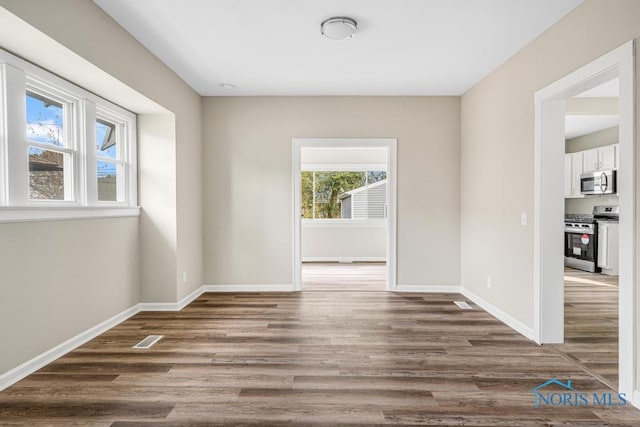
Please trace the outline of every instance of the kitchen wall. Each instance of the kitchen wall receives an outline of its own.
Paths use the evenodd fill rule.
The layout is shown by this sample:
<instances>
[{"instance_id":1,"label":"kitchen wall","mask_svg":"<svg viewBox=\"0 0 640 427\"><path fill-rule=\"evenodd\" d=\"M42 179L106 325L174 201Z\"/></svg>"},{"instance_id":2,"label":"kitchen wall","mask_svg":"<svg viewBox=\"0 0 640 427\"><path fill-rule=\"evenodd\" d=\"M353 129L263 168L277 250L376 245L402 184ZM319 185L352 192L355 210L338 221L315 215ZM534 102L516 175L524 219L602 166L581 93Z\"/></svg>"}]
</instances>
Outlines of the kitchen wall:
<instances>
[{"instance_id":1,"label":"kitchen wall","mask_svg":"<svg viewBox=\"0 0 640 427\"><path fill-rule=\"evenodd\" d=\"M586 150L602 146L619 143L619 133L618 126L615 126L574 138L565 141L565 153L571 153Z\"/></svg>"},{"instance_id":2,"label":"kitchen wall","mask_svg":"<svg viewBox=\"0 0 640 427\"><path fill-rule=\"evenodd\" d=\"M204 174L205 282L209 284L292 284L292 138L338 138L343 137L398 138L398 284L458 285L460 280L459 165L460 98L455 97L205 97L203 101Z\"/></svg>"},{"instance_id":3,"label":"kitchen wall","mask_svg":"<svg viewBox=\"0 0 640 427\"><path fill-rule=\"evenodd\" d=\"M571 153L586 150L607 145L619 143L618 131L618 127L614 126L606 129L581 136L566 141L565 146L565 153ZM591 214L595 205L619 205L619 197L616 195L593 195L580 198L565 198L565 213L578 213Z\"/></svg>"},{"instance_id":4,"label":"kitchen wall","mask_svg":"<svg viewBox=\"0 0 640 427\"><path fill-rule=\"evenodd\" d=\"M202 284L201 195L200 156L201 142L201 99L195 92L90 0L0 0L0 46L139 114L138 145L141 161L139 167L139 199L142 209L141 217L0 224L0 269L2 276L0 287L0 340L2 347L0 374L83 332L140 302L174 302ZM191 273L186 284L179 280L184 269Z\"/></svg>"},{"instance_id":5,"label":"kitchen wall","mask_svg":"<svg viewBox=\"0 0 640 427\"><path fill-rule=\"evenodd\" d=\"M640 2L633 0L622 0L611 2L586 0L566 17L495 70L462 96L461 232L462 236L462 285L521 323L533 328L533 224L520 225L520 212L528 212L532 218L534 204L534 93L538 90L628 41L639 37ZM492 276L492 288L486 285L487 276ZM640 71L640 66L636 65L636 72Z\"/></svg>"}]
</instances>

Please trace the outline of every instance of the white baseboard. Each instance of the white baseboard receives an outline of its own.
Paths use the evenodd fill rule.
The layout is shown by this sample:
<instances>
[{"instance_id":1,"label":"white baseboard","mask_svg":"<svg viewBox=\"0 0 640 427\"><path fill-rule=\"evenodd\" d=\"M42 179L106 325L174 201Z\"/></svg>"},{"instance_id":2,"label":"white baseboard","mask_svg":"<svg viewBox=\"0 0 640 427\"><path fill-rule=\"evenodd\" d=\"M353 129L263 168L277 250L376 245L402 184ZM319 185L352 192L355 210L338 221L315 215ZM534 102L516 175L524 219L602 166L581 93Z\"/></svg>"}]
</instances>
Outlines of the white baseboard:
<instances>
[{"instance_id":1,"label":"white baseboard","mask_svg":"<svg viewBox=\"0 0 640 427\"><path fill-rule=\"evenodd\" d=\"M411 285L397 284L394 292L405 292L428 293L461 293L461 287L453 285Z\"/></svg>"},{"instance_id":2,"label":"white baseboard","mask_svg":"<svg viewBox=\"0 0 640 427\"><path fill-rule=\"evenodd\" d=\"M311 263L316 262L335 262L342 263L365 262L385 262L387 257L303 257L302 260L303 263L307 262Z\"/></svg>"},{"instance_id":3,"label":"white baseboard","mask_svg":"<svg viewBox=\"0 0 640 427\"><path fill-rule=\"evenodd\" d=\"M204 292L290 292L295 291L293 284L235 284L231 285L219 284L214 285L203 285Z\"/></svg>"},{"instance_id":4,"label":"white baseboard","mask_svg":"<svg viewBox=\"0 0 640 427\"><path fill-rule=\"evenodd\" d=\"M635 390L632 397L631 404L635 407L639 409L640 409L640 392L639 390Z\"/></svg>"},{"instance_id":5,"label":"white baseboard","mask_svg":"<svg viewBox=\"0 0 640 427\"><path fill-rule=\"evenodd\" d=\"M0 376L0 391L1 391L52 362L110 329L141 311L140 304L136 305L73 337L5 373Z\"/></svg>"},{"instance_id":6,"label":"white baseboard","mask_svg":"<svg viewBox=\"0 0 640 427\"><path fill-rule=\"evenodd\" d=\"M192 292L176 303L139 303L141 311L179 311L196 299L204 292L204 286L201 286Z\"/></svg>"},{"instance_id":7,"label":"white baseboard","mask_svg":"<svg viewBox=\"0 0 640 427\"><path fill-rule=\"evenodd\" d=\"M179 311L196 299L204 292L204 287L201 286L176 303L140 303L87 330L52 348L0 376L0 391L1 391L43 367L68 353L138 313L142 311Z\"/></svg>"},{"instance_id":8,"label":"white baseboard","mask_svg":"<svg viewBox=\"0 0 640 427\"><path fill-rule=\"evenodd\" d=\"M462 288L461 293L472 301L477 305L522 335L531 340L534 340L535 335L533 329L503 311L466 288Z\"/></svg>"}]
</instances>

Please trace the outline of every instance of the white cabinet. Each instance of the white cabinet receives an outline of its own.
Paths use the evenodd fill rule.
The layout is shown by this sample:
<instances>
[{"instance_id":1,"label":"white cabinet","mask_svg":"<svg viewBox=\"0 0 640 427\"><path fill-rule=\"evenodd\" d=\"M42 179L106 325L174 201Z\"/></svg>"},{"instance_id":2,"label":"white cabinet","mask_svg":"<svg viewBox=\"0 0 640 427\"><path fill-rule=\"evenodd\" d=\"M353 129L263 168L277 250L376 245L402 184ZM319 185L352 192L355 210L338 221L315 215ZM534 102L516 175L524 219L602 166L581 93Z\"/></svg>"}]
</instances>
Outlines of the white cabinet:
<instances>
[{"instance_id":1,"label":"white cabinet","mask_svg":"<svg viewBox=\"0 0 640 427\"><path fill-rule=\"evenodd\" d=\"M583 171L586 173L600 170L613 169L617 168L616 156L617 144L614 144L583 151Z\"/></svg>"},{"instance_id":2,"label":"white cabinet","mask_svg":"<svg viewBox=\"0 0 640 427\"><path fill-rule=\"evenodd\" d=\"M570 153L566 153L564 161L564 194L565 198L572 196L572 157Z\"/></svg>"},{"instance_id":3,"label":"white cabinet","mask_svg":"<svg viewBox=\"0 0 640 427\"><path fill-rule=\"evenodd\" d=\"M611 145L607 146L598 148L599 162L599 170L613 169L617 167L616 160L616 145Z\"/></svg>"},{"instance_id":4,"label":"white cabinet","mask_svg":"<svg viewBox=\"0 0 640 427\"><path fill-rule=\"evenodd\" d=\"M581 194L580 187L580 176L583 172L583 152L578 152L574 153L569 153L565 154L565 179L564 183L565 189L565 198L572 198L585 197Z\"/></svg>"},{"instance_id":5,"label":"white cabinet","mask_svg":"<svg viewBox=\"0 0 640 427\"><path fill-rule=\"evenodd\" d=\"M599 166L598 148L587 150L583 152L583 169L585 173L599 170L598 164Z\"/></svg>"},{"instance_id":6,"label":"white cabinet","mask_svg":"<svg viewBox=\"0 0 640 427\"><path fill-rule=\"evenodd\" d=\"M601 273L606 275L619 276L619 224L614 222L598 222L598 239L597 266L601 269Z\"/></svg>"}]
</instances>

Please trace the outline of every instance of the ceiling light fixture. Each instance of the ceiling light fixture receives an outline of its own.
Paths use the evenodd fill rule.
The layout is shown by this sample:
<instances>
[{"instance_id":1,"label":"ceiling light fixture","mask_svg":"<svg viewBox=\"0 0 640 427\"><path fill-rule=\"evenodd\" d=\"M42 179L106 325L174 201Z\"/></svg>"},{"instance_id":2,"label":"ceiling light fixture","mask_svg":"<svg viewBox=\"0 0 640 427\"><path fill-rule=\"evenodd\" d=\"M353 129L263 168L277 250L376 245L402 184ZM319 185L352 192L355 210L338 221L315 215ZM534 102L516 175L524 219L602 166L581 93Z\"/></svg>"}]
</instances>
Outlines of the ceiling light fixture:
<instances>
[{"instance_id":1,"label":"ceiling light fixture","mask_svg":"<svg viewBox=\"0 0 640 427\"><path fill-rule=\"evenodd\" d=\"M321 23L321 34L332 40L341 40L353 37L357 31L357 23L354 19L347 17L333 17L326 20Z\"/></svg>"},{"instance_id":2,"label":"ceiling light fixture","mask_svg":"<svg viewBox=\"0 0 640 427\"><path fill-rule=\"evenodd\" d=\"M236 88L236 86L232 84L227 83L223 83L219 85L222 88L226 90L231 90Z\"/></svg>"}]
</instances>

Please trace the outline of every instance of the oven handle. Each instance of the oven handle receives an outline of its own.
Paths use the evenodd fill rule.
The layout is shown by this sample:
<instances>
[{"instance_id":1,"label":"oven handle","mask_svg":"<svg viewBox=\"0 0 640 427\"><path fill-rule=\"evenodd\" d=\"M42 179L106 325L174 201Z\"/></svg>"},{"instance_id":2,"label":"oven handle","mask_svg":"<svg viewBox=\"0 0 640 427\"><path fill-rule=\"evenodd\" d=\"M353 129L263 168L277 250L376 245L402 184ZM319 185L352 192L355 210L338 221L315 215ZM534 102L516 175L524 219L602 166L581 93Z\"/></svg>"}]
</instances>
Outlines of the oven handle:
<instances>
[{"instance_id":1,"label":"oven handle","mask_svg":"<svg viewBox=\"0 0 640 427\"><path fill-rule=\"evenodd\" d=\"M565 233L568 234L577 234L582 235L580 234L594 235L595 233L595 231L590 229L576 229L573 228L569 229L565 229Z\"/></svg>"}]
</instances>

